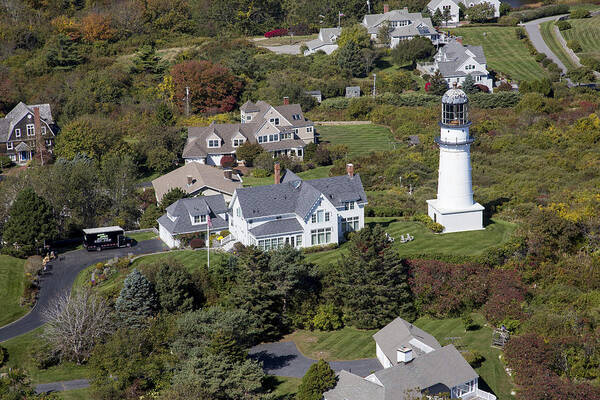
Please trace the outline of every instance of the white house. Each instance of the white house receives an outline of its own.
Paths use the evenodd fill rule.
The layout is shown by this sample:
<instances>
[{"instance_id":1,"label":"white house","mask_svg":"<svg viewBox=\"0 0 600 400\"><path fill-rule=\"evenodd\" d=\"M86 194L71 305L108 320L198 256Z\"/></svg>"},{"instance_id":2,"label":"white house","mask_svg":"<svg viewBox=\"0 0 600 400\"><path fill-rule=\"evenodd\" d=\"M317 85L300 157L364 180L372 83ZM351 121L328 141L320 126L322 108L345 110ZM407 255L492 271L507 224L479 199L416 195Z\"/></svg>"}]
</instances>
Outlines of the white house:
<instances>
[{"instance_id":1,"label":"white house","mask_svg":"<svg viewBox=\"0 0 600 400\"><path fill-rule=\"evenodd\" d=\"M460 87L468 75L472 76L476 84L480 84L486 86L490 92L493 90L493 80L487 68L487 61L482 46L463 45L459 40L453 39L447 44L439 49L434 57L434 61L431 63L418 64L417 68L422 72L432 75L438 70L451 88L456 83Z\"/></svg>"},{"instance_id":2,"label":"white house","mask_svg":"<svg viewBox=\"0 0 600 400\"><path fill-rule=\"evenodd\" d=\"M252 143L259 143L263 148L274 156L285 155L303 158L304 148L306 144L315 142L315 131L313 122L304 117L300 104L289 104L288 98L284 98L284 104L280 106L273 106L261 100L256 103L248 101L241 108L241 124L218 124L212 123L206 127L189 127L187 141L182 155L186 163L195 162L211 165L220 165L221 158L226 155L235 156L237 147L248 141Z\"/></svg>"},{"instance_id":3,"label":"white house","mask_svg":"<svg viewBox=\"0 0 600 400\"><path fill-rule=\"evenodd\" d=\"M284 178L279 180L279 164L275 166L275 184L271 185L237 189L230 204L229 217L229 230L236 241L246 245L255 245L265 250L277 248L287 244L298 248L339 243L344 240L345 233L362 229L364 225L364 210L367 200L359 174L355 175L352 163L347 166L347 175L305 181L287 169Z\"/></svg>"},{"instance_id":4,"label":"white house","mask_svg":"<svg viewBox=\"0 0 600 400\"><path fill-rule=\"evenodd\" d=\"M335 51L338 47L337 43L336 43L341 33L341 28L321 28L317 39L312 40L305 43L308 49L303 52L305 56L316 53L318 51L322 51L329 55Z\"/></svg>"},{"instance_id":5,"label":"white house","mask_svg":"<svg viewBox=\"0 0 600 400\"><path fill-rule=\"evenodd\" d=\"M500 18L500 8L501 2L498 0L432 0L426 5L432 15L439 9L442 15L446 9L450 11L450 18L448 21L449 24L457 24L459 21L459 16L460 12L459 5L461 3L467 8L469 8L482 3L490 3L494 8L494 18Z\"/></svg>"},{"instance_id":6,"label":"white house","mask_svg":"<svg viewBox=\"0 0 600 400\"><path fill-rule=\"evenodd\" d=\"M390 47L393 48L397 46L400 41L413 39L414 37L421 36L429 38L436 45L441 37L432 24L431 19L427 17L423 17L421 13L410 13L407 8L389 11L386 4L384 6L384 14L369 14L365 15L362 21L362 25L365 26L373 41L377 40L380 29L387 23L389 28L390 42Z\"/></svg>"},{"instance_id":7,"label":"white house","mask_svg":"<svg viewBox=\"0 0 600 400\"><path fill-rule=\"evenodd\" d=\"M478 388L478 375L453 345L442 347L434 337L401 318L397 318L373 336L376 342L377 356L384 368L365 377L359 376L343 370L338 374L338 380L335 388L322 394L325 400L385 400L389 399L400 400L419 398L423 395L430 396L446 393L452 398L486 400L496 400L496 396Z\"/></svg>"},{"instance_id":8,"label":"white house","mask_svg":"<svg viewBox=\"0 0 600 400\"><path fill-rule=\"evenodd\" d=\"M206 240L206 236L207 228L210 233L220 232L227 229L228 225L227 220L227 207L223 195L212 195L181 199L172 204L166 209L166 213L157 220L159 227L159 236L164 243L170 248L176 248L181 246L181 240L177 237L181 235L193 234Z\"/></svg>"}]
</instances>

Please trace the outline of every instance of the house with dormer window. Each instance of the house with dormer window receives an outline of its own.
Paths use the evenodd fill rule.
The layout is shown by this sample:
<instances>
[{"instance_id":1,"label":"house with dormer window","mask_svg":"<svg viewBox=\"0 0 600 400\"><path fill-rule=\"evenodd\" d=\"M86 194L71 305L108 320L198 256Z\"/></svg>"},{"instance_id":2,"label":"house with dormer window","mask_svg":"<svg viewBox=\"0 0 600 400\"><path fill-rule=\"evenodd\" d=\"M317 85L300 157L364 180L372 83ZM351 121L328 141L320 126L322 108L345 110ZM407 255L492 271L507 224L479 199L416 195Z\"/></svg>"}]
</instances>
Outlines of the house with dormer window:
<instances>
[{"instance_id":1,"label":"house with dormer window","mask_svg":"<svg viewBox=\"0 0 600 400\"><path fill-rule=\"evenodd\" d=\"M188 127L188 138L183 153L183 157L186 162L198 162L210 165L220 165L221 158L226 155L235 156L237 147L241 146L244 142L258 143L275 157L281 155L303 158L305 145L315 142L316 133L313 122L305 118L299 104L289 104L286 97L282 106L273 106L261 100L256 103L248 101L240 109L241 124L217 124L213 123L207 127Z\"/></svg>"},{"instance_id":2,"label":"house with dormer window","mask_svg":"<svg viewBox=\"0 0 600 400\"><path fill-rule=\"evenodd\" d=\"M329 55L338 48L337 41L341 33L341 28L321 28L317 39L306 42L307 50L303 51L305 56L315 53L318 51L322 51Z\"/></svg>"},{"instance_id":3,"label":"house with dormer window","mask_svg":"<svg viewBox=\"0 0 600 400\"><path fill-rule=\"evenodd\" d=\"M44 152L46 157L52 153L58 129L53 120L49 104L27 105L21 102L3 118L0 121L0 155L7 155L15 164L23 165L30 161L40 149Z\"/></svg>"},{"instance_id":4,"label":"house with dormer window","mask_svg":"<svg viewBox=\"0 0 600 400\"><path fill-rule=\"evenodd\" d=\"M487 3L491 5L494 9L494 14L493 18L500 18L500 10L501 0L432 0L426 5L432 16L438 9L443 14L447 9L450 17L448 23L453 25L458 24L460 17L460 9L459 4L463 4L467 9L476 5Z\"/></svg>"},{"instance_id":5,"label":"house with dormer window","mask_svg":"<svg viewBox=\"0 0 600 400\"><path fill-rule=\"evenodd\" d=\"M159 228L159 236L164 243L170 248L175 248L180 247L181 241L177 236L192 234L202 237L206 240L206 234L217 233L228 228L227 215L227 207L223 194L218 195L204 196L180 199L166 208L166 213L157 220Z\"/></svg>"},{"instance_id":6,"label":"house with dormer window","mask_svg":"<svg viewBox=\"0 0 600 400\"><path fill-rule=\"evenodd\" d=\"M394 10L390 11L386 4L384 6L384 13L380 14L369 14L365 15L362 21L362 25L365 26L373 41L377 41L380 30L386 23L388 27L390 38L390 47L394 49L402 40L409 40L419 36L425 37L431 40L433 44L437 44L440 39L440 35L434 27L430 18L424 16L420 13L410 13L407 8Z\"/></svg>"},{"instance_id":7,"label":"house with dormer window","mask_svg":"<svg viewBox=\"0 0 600 400\"><path fill-rule=\"evenodd\" d=\"M364 227L364 208L368 203L359 175L354 173L353 165L349 164L346 175L312 180L303 180L289 170L286 171L284 177L280 179L279 163L275 165L275 183L271 185L236 189L230 204L229 217L229 230L236 241L246 245L255 245L264 250L276 249L287 244L298 248L328 245L344 241L346 233L359 230Z\"/></svg>"}]
</instances>

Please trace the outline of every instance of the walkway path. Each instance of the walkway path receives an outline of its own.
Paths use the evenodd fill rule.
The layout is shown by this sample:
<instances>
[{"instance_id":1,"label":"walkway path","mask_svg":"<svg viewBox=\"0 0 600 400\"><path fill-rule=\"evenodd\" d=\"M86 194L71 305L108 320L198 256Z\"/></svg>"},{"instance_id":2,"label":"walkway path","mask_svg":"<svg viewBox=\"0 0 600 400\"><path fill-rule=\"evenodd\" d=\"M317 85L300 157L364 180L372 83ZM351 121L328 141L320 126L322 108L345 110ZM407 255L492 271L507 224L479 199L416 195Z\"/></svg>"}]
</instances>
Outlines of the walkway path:
<instances>
[{"instance_id":1,"label":"walkway path","mask_svg":"<svg viewBox=\"0 0 600 400\"><path fill-rule=\"evenodd\" d=\"M81 389L86 388L90 386L89 380L85 379L79 379L75 380L56 382L36 385L35 390L37 394L72 390L77 389Z\"/></svg>"},{"instance_id":2,"label":"walkway path","mask_svg":"<svg viewBox=\"0 0 600 400\"><path fill-rule=\"evenodd\" d=\"M567 67L563 64L561 60L552 52L545 42L541 34L540 28L540 24L545 22L557 20L562 17L569 14L562 14L538 19L529 21L524 24L526 30L531 42L538 52L543 53L555 63L559 66L560 69L566 74L568 71Z\"/></svg>"},{"instance_id":3,"label":"walkway path","mask_svg":"<svg viewBox=\"0 0 600 400\"><path fill-rule=\"evenodd\" d=\"M52 267L40 278L40 290L37 303L29 313L17 321L0 328L0 342L4 341L29 332L43 325L42 313L52 300L64 294L69 293L77 275L85 268L95 263L108 260L112 258L126 256L130 253L137 255L159 252L165 249L162 243L158 238L139 242L134 247L107 250L100 252L89 252L85 249L59 254L59 258L51 263Z\"/></svg>"},{"instance_id":4,"label":"walkway path","mask_svg":"<svg viewBox=\"0 0 600 400\"><path fill-rule=\"evenodd\" d=\"M265 373L272 375L301 378L303 377L311 365L317 362L317 360L310 359L301 354L294 342L277 342L258 345L249 350L250 357L258 361L262 361ZM348 361L343 361L329 362L333 370L338 371L343 369L364 377L383 368L376 358Z\"/></svg>"}]
</instances>

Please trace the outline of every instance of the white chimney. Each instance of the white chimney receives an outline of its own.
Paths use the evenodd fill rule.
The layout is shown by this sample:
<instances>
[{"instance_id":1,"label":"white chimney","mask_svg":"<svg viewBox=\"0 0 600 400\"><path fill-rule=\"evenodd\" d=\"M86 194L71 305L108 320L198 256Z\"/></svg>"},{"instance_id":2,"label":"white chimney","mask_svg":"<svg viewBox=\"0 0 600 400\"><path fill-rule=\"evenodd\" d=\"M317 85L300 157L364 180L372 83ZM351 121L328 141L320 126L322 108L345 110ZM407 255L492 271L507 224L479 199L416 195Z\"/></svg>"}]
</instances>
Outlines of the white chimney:
<instances>
[{"instance_id":1,"label":"white chimney","mask_svg":"<svg viewBox=\"0 0 600 400\"><path fill-rule=\"evenodd\" d=\"M412 348L404 346L403 346L397 349L397 363L407 363L413 360L413 353Z\"/></svg>"}]
</instances>

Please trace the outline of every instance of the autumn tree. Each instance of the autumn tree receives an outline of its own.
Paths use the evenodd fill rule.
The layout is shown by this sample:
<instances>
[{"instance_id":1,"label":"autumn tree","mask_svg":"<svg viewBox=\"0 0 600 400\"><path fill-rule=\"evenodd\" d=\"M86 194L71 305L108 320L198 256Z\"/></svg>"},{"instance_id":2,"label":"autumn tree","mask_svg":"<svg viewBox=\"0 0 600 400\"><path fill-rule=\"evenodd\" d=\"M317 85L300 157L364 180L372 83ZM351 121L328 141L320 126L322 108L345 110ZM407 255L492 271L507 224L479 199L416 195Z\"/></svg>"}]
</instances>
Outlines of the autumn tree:
<instances>
[{"instance_id":1,"label":"autumn tree","mask_svg":"<svg viewBox=\"0 0 600 400\"><path fill-rule=\"evenodd\" d=\"M215 64L209 61L197 61L193 60L174 65L171 69L171 73L175 90L175 95L177 103L182 110L185 108L186 87L189 87L189 101L192 112L211 113L227 112L232 111L238 100L243 84L233 75L229 69L219 64Z\"/></svg>"},{"instance_id":2,"label":"autumn tree","mask_svg":"<svg viewBox=\"0 0 600 400\"><path fill-rule=\"evenodd\" d=\"M110 40L115 36L116 32L111 24L112 22L110 16L96 13L91 13L82 18L81 29L83 39L89 42L93 42L103 40Z\"/></svg>"}]
</instances>

